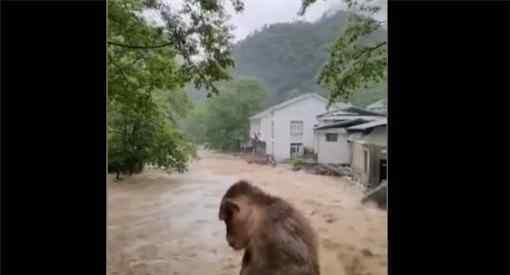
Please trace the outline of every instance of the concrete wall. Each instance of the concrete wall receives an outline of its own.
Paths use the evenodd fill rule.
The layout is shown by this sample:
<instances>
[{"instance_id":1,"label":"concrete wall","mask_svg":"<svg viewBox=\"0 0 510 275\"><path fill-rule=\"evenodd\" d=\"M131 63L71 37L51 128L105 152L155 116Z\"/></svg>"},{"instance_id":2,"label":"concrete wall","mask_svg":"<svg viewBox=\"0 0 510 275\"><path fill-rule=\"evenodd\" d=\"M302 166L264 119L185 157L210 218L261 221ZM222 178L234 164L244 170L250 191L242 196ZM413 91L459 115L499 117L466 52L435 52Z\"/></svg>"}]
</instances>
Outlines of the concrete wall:
<instances>
[{"instance_id":1,"label":"concrete wall","mask_svg":"<svg viewBox=\"0 0 510 275\"><path fill-rule=\"evenodd\" d=\"M373 168L371 164L373 155L371 154L369 146L355 142L352 142L352 161L351 166L354 176L359 179L360 183L368 187L370 178L370 174ZM366 163L367 167L365 169L365 157L367 158ZM367 152L365 155L365 151Z\"/></svg>"},{"instance_id":2,"label":"concrete wall","mask_svg":"<svg viewBox=\"0 0 510 275\"><path fill-rule=\"evenodd\" d=\"M375 128L368 134L362 137L362 139L365 143L375 145L379 147L387 147L387 130L386 126L382 126L384 127L379 127ZM357 142L352 142L352 162L351 167L354 169L362 170L363 166L363 153L362 148L368 148L368 145L364 145Z\"/></svg>"},{"instance_id":3,"label":"concrete wall","mask_svg":"<svg viewBox=\"0 0 510 275\"><path fill-rule=\"evenodd\" d=\"M272 118L271 118L270 114L268 114L261 119L261 125L262 139L266 144L266 154L272 154L273 146L272 147L271 130L271 122Z\"/></svg>"},{"instance_id":4,"label":"concrete wall","mask_svg":"<svg viewBox=\"0 0 510 275\"><path fill-rule=\"evenodd\" d=\"M387 127L385 126L381 126L383 127L379 127L372 129L372 130L369 134L362 138L368 143L373 144L378 146L385 147L387 146Z\"/></svg>"},{"instance_id":5,"label":"concrete wall","mask_svg":"<svg viewBox=\"0 0 510 275\"><path fill-rule=\"evenodd\" d=\"M361 144L353 141L352 145L353 151L351 168L355 177L359 179L361 184L371 187L375 186L379 184L380 168L381 155L380 152L383 147L377 145L371 144ZM365 156L364 151L367 151L367 168L365 171Z\"/></svg>"},{"instance_id":6,"label":"concrete wall","mask_svg":"<svg viewBox=\"0 0 510 275\"><path fill-rule=\"evenodd\" d=\"M316 154L318 154L319 148L319 142L320 136L319 138L320 133L318 131L314 131L314 145L313 149Z\"/></svg>"},{"instance_id":7,"label":"concrete wall","mask_svg":"<svg viewBox=\"0 0 510 275\"><path fill-rule=\"evenodd\" d=\"M351 142L352 148L352 158L351 167L353 171L354 174L359 177L363 172L364 168L364 157L363 153L364 147L363 145L355 142L353 142L352 144Z\"/></svg>"},{"instance_id":8,"label":"concrete wall","mask_svg":"<svg viewBox=\"0 0 510 275\"><path fill-rule=\"evenodd\" d=\"M320 130L316 131L317 144L317 148L316 152L318 156L318 163L347 164L351 162L351 157L352 153L351 148L351 144L347 142L348 135L344 129L340 128L338 129L332 129ZM338 134L338 138L336 142L331 142L326 140L326 133L333 133Z\"/></svg>"},{"instance_id":9,"label":"concrete wall","mask_svg":"<svg viewBox=\"0 0 510 275\"><path fill-rule=\"evenodd\" d=\"M317 124L316 116L322 113L326 112L326 103L315 97L309 97L300 101L280 109L274 111L273 118L275 124L274 147L273 153L276 160L281 161L290 158L290 143L302 143L306 147L313 149L314 145L314 133L313 128L315 124ZM303 136L299 138L290 137L290 122L294 120L303 121ZM269 128L271 126L269 122ZM271 145L267 147L272 147Z\"/></svg>"}]
</instances>

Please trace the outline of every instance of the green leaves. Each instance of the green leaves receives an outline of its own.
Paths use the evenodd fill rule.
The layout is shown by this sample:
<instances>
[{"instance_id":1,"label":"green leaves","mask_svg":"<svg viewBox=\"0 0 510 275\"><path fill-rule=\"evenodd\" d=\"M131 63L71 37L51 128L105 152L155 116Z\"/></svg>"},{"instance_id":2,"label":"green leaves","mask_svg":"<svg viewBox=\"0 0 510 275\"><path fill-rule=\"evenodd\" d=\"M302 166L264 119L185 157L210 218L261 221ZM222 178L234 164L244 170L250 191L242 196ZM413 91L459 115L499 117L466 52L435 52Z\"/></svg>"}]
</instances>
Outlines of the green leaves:
<instances>
[{"instance_id":1,"label":"green leaves","mask_svg":"<svg viewBox=\"0 0 510 275\"><path fill-rule=\"evenodd\" d=\"M203 105L196 106L187 119L184 126L186 133L196 144L206 144L215 149L224 150L238 150L241 143L247 140L249 128L249 117L261 109L261 105L266 93L255 80L239 80L219 84L220 95L209 98Z\"/></svg>"},{"instance_id":2,"label":"green leaves","mask_svg":"<svg viewBox=\"0 0 510 275\"><path fill-rule=\"evenodd\" d=\"M370 0L362 2L351 0L345 0L349 8L358 11L350 17L348 26L344 32L335 42L333 46L330 50L330 57L327 63L323 66L317 82L330 90L330 96L329 100L331 104L337 101L344 101L349 99L356 93L365 88L370 88L370 85L379 83L386 79L387 71L387 45L386 40L381 40L370 43L368 37L381 29L382 23L377 21L369 16L379 12L380 7L371 4ZM303 0L302 5L303 13L309 5L315 2L315 0Z\"/></svg>"},{"instance_id":3,"label":"green leaves","mask_svg":"<svg viewBox=\"0 0 510 275\"><path fill-rule=\"evenodd\" d=\"M178 118L184 116L191 104L183 89L186 83L193 81L198 86L203 86L214 92L214 81L230 78L225 69L234 64L229 55L230 39L229 29L225 27L226 16L220 1L194 0L185 0L185 9L175 13L166 5L156 0L109 0L108 5L108 142L109 170L133 173L141 172L145 163L149 163L166 168L171 167L180 172L185 171L187 163L196 150L177 129L176 122ZM141 15L146 8L156 9L165 23L164 27L149 24ZM190 25L185 23L184 18L192 13L195 21ZM198 61L194 60L201 51L204 57Z\"/></svg>"},{"instance_id":4,"label":"green leaves","mask_svg":"<svg viewBox=\"0 0 510 275\"><path fill-rule=\"evenodd\" d=\"M232 41L231 27L226 24L228 19L221 1L213 0L184 0L183 8L179 11L175 11L166 5L162 5L162 7L159 11L168 31L168 39L183 59L183 63L180 68L182 76L188 76L187 81L192 81L198 90L203 87L212 93L217 94L218 90L214 83L218 81L231 79L226 70L234 66L234 62L231 56ZM243 6L241 1L231 0L236 11L241 11ZM185 19L190 19L188 24Z\"/></svg>"}]
</instances>

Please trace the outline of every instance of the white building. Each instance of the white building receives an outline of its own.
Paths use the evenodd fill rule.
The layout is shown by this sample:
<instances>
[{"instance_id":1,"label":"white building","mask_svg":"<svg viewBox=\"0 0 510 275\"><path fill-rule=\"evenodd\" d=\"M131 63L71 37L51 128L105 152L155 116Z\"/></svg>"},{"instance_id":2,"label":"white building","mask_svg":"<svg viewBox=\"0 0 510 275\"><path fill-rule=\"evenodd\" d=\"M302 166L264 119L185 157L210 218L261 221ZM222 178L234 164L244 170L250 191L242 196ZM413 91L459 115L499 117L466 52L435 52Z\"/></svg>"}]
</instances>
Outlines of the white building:
<instances>
[{"instance_id":1,"label":"white building","mask_svg":"<svg viewBox=\"0 0 510 275\"><path fill-rule=\"evenodd\" d=\"M314 147L314 125L317 123L316 116L325 112L328 100L315 93L308 93L286 101L263 111L250 117L250 137L256 136L266 144L266 154L272 155L276 161L286 160L297 155L303 155L305 147L311 149Z\"/></svg>"},{"instance_id":2,"label":"white building","mask_svg":"<svg viewBox=\"0 0 510 275\"><path fill-rule=\"evenodd\" d=\"M359 120L348 120L315 128L315 146L314 150L317 154L317 160L319 163L340 164L350 164L352 155L352 148L348 141L349 134L345 128L364 122L363 120Z\"/></svg>"},{"instance_id":3,"label":"white building","mask_svg":"<svg viewBox=\"0 0 510 275\"><path fill-rule=\"evenodd\" d=\"M383 118L383 115L377 113L368 111L354 106L347 106L349 107L342 108L322 114L317 116L318 124L314 129L315 140L314 149L317 155L317 160L319 163L340 164L350 164L352 160L352 147L348 139L350 135L347 128Z\"/></svg>"},{"instance_id":4,"label":"white building","mask_svg":"<svg viewBox=\"0 0 510 275\"><path fill-rule=\"evenodd\" d=\"M387 118L382 118L366 123L346 128L349 133L350 133L349 140L352 144L352 161L351 166L354 176L359 179L362 184L369 187L377 186L380 182L387 179L387 172L386 168L387 160L386 152L387 144Z\"/></svg>"}]
</instances>

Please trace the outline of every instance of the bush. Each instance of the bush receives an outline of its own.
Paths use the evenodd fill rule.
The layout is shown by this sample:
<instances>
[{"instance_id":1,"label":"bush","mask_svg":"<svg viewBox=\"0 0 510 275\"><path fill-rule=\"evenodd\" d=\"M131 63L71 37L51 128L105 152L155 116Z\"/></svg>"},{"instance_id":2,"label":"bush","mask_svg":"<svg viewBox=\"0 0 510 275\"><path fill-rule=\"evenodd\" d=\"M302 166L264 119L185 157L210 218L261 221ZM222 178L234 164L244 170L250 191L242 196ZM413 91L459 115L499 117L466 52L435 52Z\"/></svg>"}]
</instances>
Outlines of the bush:
<instances>
[{"instance_id":1,"label":"bush","mask_svg":"<svg viewBox=\"0 0 510 275\"><path fill-rule=\"evenodd\" d=\"M291 160L291 163L290 163L292 167L292 170L296 171L300 170L304 167L305 163L303 160L299 159L294 159L296 160Z\"/></svg>"}]
</instances>

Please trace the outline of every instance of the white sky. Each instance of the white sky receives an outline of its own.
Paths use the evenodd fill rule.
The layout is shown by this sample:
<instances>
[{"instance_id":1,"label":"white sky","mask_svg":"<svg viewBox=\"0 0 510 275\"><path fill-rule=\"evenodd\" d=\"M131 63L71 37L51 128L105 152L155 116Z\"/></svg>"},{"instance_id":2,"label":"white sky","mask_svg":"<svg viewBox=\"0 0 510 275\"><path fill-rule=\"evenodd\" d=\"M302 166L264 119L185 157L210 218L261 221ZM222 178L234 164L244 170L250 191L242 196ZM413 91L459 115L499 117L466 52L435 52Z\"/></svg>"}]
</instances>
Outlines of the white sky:
<instances>
[{"instance_id":1,"label":"white sky","mask_svg":"<svg viewBox=\"0 0 510 275\"><path fill-rule=\"evenodd\" d=\"M229 13L232 17L229 23L235 27L233 32L234 36L234 42L244 39L249 34L260 29L265 25L276 23L291 22L297 20L315 21L321 17L326 12L332 10L345 9L346 6L342 0L319 0L308 8L306 14L302 17L297 15L301 5L301 0L244 0L244 10L240 13L235 13L228 0L225 0ZM387 6L387 0L374 0L381 4L382 8L380 12L376 15L376 19L381 20L386 20ZM162 0L172 6L179 5L179 7L182 0Z\"/></svg>"},{"instance_id":2,"label":"white sky","mask_svg":"<svg viewBox=\"0 0 510 275\"><path fill-rule=\"evenodd\" d=\"M336 10L344 6L342 0L320 0L308 8L306 14L303 16L298 16L297 14L301 6L301 0L244 0L245 8L242 13L234 14L229 22L235 26L234 33L236 41L244 38L250 33L261 28L265 25L288 22L299 20L314 21L320 18L324 12L332 9Z\"/></svg>"}]
</instances>

